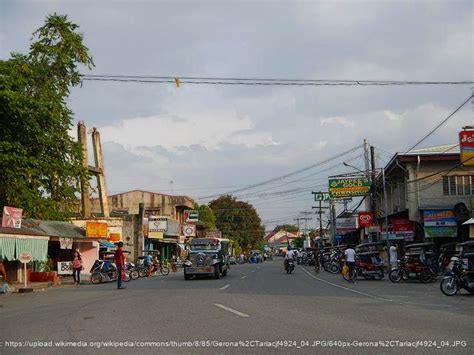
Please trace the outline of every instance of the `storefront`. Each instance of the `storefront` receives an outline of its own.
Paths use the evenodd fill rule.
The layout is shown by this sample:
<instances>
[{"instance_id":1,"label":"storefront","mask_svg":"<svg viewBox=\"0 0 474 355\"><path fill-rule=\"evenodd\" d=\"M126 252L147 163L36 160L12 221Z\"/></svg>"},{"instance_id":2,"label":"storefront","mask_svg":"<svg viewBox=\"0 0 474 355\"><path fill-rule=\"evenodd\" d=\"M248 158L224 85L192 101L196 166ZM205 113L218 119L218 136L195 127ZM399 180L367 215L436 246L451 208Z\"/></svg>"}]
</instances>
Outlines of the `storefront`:
<instances>
[{"instance_id":1,"label":"storefront","mask_svg":"<svg viewBox=\"0 0 474 355\"><path fill-rule=\"evenodd\" d=\"M39 233L23 227L18 229L12 228L0 228L0 254L7 273L7 278L12 282L23 282L22 264L18 260L19 255L23 252L29 252L32 257L32 262L27 265L27 272L29 273L48 261L48 245L49 237L43 233Z\"/></svg>"}]
</instances>

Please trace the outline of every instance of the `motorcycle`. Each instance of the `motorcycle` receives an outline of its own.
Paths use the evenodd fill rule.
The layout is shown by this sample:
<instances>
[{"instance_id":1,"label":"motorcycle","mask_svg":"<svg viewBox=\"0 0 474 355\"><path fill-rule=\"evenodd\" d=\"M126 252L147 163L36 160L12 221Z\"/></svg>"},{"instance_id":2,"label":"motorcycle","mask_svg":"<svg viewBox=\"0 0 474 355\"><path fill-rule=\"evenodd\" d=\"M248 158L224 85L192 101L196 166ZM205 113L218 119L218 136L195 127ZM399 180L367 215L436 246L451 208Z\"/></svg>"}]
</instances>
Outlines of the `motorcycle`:
<instances>
[{"instance_id":1,"label":"motorcycle","mask_svg":"<svg viewBox=\"0 0 474 355\"><path fill-rule=\"evenodd\" d=\"M398 267L390 271L389 278L391 282L396 283L400 282L402 280L418 280L424 283L427 283L435 281L437 276L431 269L420 262L412 261L402 261L398 260Z\"/></svg>"},{"instance_id":2,"label":"motorcycle","mask_svg":"<svg viewBox=\"0 0 474 355\"><path fill-rule=\"evenodd\" d=\"M90 271L91 274L90 279L92 284L98 284L106 282L116 281L118 276L118 272L117 268L115 264L107 260L103 260L98 259L94 263ZM131 273L125 269L125 276L124 281L128 283L131 279Z\"/></svg>"},{"instance_id":3,"label":"motorcycle","mask_svg":"<svg viewBox=\"0 0 474 355\"><path fill-rule=\"evenodd\" d=\"M464 289L471 293L474 293L474 278L472 272L466 271L464 267L465 265L462 259L457 257L453 257L449 266L448 269L449 270L443 278L440 283L440 288L442 293L447 296L452 296L456 294L460 289ZM469 253L465 253L462 257L468 260L468 265L470 260L474 259L474 252Z\"/></svg>"},{"instance_id":4,"label":"motorcycle","mask_svg":"<svg viewBox=\"0 0 474 355\"><path fill-rule=\"evenodd\" d=\"M295 266L294 260L290 259L286 261L285 265L285 269L287 274L291 274L294 270Z\"/></svg>"},{"instance_id":5,"label":"motorcycle","mask_svg":"<svg viewBox=\"0 0 474 355\"><path fill-rule=\"evenodd\" d=\"M130 262L126 262L125 264L126 276L126 282L128 277L132 280L135 280L139 278L139 272L135 265L134 264Z\"/></svg>"}]
</instances>

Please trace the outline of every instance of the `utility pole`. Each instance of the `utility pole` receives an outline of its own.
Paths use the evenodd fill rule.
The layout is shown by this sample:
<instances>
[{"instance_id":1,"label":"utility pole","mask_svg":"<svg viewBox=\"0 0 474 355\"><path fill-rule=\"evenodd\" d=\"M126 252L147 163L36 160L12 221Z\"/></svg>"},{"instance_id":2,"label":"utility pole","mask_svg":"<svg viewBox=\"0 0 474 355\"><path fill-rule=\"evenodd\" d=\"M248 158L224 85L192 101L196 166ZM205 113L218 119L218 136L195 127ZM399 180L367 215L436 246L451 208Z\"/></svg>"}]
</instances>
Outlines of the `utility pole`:
<instances>
[{"instance_id":1,"label":"utility pole","mask_svg":"<svg viewBox=\"0 0 474 355\"><path fill-rule=\"evenodd\" d=\"M371 210L375 220L376 216L376 169L375 154L375 150L374 146L370 146L371 164Z\"/></svg>"},{"instance_id":2,"label":"utility pole","mask_svg":"<svg viewBox=\"0 0 474 355\"><path fill-rule=\"evenodd\" d=\"M366 176L369 177L369 169L370 171L369 164L370 166L369 159L369 144L366 138L363 142L364 146L364 154L365 170ZM365 201L365 207L366 211L369 211L371 207L370 202L367 198Z\"/></svg>"},{"instance_id":3,"label":"utility pole","mask_svg":"<svg viewBox=\"0 0 474 355\"><path fill-rule=\"evenodd\" d=\"M317 209L317 213L319 216L319 236L322 240L323 235L322 220L323 211L324 209L328 209L330 208L326 206L322 206L322 202L320 199L319 204L319 206L314 206L311 208L316 209Z\"/></svg>"}]
</instances>

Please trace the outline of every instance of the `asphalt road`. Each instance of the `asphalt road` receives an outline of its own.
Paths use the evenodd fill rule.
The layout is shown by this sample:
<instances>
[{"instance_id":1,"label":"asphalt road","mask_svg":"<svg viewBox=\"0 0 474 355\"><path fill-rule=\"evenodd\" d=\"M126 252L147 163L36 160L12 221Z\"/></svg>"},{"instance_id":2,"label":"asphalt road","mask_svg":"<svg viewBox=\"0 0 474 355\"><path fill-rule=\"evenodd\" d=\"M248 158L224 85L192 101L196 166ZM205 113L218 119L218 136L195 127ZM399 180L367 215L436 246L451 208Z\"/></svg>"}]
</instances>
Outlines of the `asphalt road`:
<instances>
[{"instance_id":1,"label":"asphalt road","mask_svg":"<svg viewBox=\"0 0 474 355\"><path fill-rule=\"evenodd\" d=\"M355 284L346 283L340 275L333 275L323 272L316 274L310 269L297 267L294 274L288 275L283 270L282 259L276 258L271 262L233 266L227 276L218 280L208 279L184 280L180 273L129 282L126 290L117 290L114 284L71 286L50 289L32 294L0 296L0 353L133 353L273 353L277 352L322 353L474 353L474 295L464 294L449 298L441 294L438 283L429 284L409 283L393 284L388 281L360 281ZM403 348L387 341L414 342ZM62 347L51 342L70 341L70 345ZM366 347L354 343L349 347L342 347L354 342L370 342ZM31 347L41 341L47 348ZM22 347L15 347L19 341L28 342Z\"/></svg>"}]
</instances>

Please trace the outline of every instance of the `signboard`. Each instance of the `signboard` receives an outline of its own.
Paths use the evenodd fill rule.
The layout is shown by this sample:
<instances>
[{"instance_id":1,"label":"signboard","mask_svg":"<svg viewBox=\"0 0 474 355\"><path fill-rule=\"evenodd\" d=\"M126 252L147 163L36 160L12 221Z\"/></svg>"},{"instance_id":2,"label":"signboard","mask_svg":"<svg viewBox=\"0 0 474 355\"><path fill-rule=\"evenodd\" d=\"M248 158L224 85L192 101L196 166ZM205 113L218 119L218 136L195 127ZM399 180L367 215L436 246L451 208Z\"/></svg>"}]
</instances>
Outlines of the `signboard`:
<instances>
[{"instance_id":1,"label":"signboard","mask_svg":"<svg viewBox=\"0 0 474 355\"><path fill-rule=\"evenodd\" d=\"M60 245L60 249L72 249L73 245L73 239L71 238L60 237L59 239Z\"/></svg>"},{"instance_id":2,"label":"signboard","mask_svg":"<svg viewBox=\"0 0 474 355\"><path fill-rule=\"evenodd\" d=\"M355 217L341 218L336 218L336 229L338 230L342 229L349 230L353 230L357 229L357 217L353 216Z\"/></svg>"},{"instance_id":3,"label":"signboard","mask_svg":"<svg viewBox=\"0 0 474 355\"><path fill-rule=\"evenodd\" d=\"M21 228L22 213L22 209L20 208L11 207L7 206L4 206L3 210L2 223L2 227L19 228Z\"/></svg>"},{"instance_id":4,"label":"signboard","mask_svg":"<svg viewBox=\"0 0 474 355\"><path fill-rule=\"evenodd\" d=\"M206 231L206 238L222 238L222 232L220 231Z\"/></svg>"},{"instance_id":5,"label":"signboard","mask_svg":"<svg viewBox=\"0 0 474 355\"><path fill-rule=\"evenodd\" d=\"M329 192L313 192L315 200L316 201L329 201L331 198Z\"/></svg>"},{"instance_id":6,"label":"signboard","mask_svg":"<svg viewBox=\"0 0 474 355\"><path fill-rule=\"evenodd\" d=\"M159 232L155 231L151 232L151 230L148 235L148 238L153 239L163 239L163 232Z\"/></svg>"},{"instance_id":7,"label":"signboard","mask_svg":"<svg viewBox=\"0 0 474 355\"><path fill-rule=\"evenodd\" d=\"M423 213L424 228L426 237L430 238L441 237L456 237L457 231L457 223L454 214L453 210L424 210Z\"/></svg>"},{"instance_id":8,"label":"signboard","mask_svg":"<svg viewBox=\"0 0 474 355\"><path fill-rule=\"evenodd\" d=\"M359 212L358 213L358 223L359 227L369 227L373 222L373 213L371 212L367 212L361 211Z\"/></svg>"},{"instance_id":9,"label":"signboard","mask_svg":"<svg viewBox=\"0 0 474 355\"><path fill-rule=\"evenodd\" d=\"M154 232L165 232L167 229L167 217L159 216L150 216L148 219L148 229L149 233Z\"/></svg>"},{"instance_id":10,"label":"signboard","mask_svg":"<svg viewBox=\"0 0 474 355\"><path fill-rule=\"evenodd\" d=\"M354 178L329 178L329 191L330 197L335 198L340 198L360 196L366 196L370 194L370 180L366 177L358 177Z\"/></svg>"},{"instance_id":11,"label":"signboard","mask_svg":"<svg viewBox=\"0 0 474 355\"><path fill-rule=\"evenodd\" d=\"M199 220L199 212L196 210L186 210L185 212L184 210L185 222L189 223L192 222L198 222Z\"/></svg>"},{"instance_id":12,"label":"signboard","mask_svg":"<svg viewBox=\"0 0 474 355\"><path fill-rule=\"evenodd\" d=\"M25 264L29 263L32 259L32 257L31 252L21 252L19 255L18 259L21 263Z\"/></svg>"},{"instance_id":13,"label":"signboard","mask_svg":"<svg viewBox=\"0 0 474 355\"><path fill-rule=\"evenodd\" d=\"M87 221L86 224L86 237L98 238L102 238L107 239L108 225L107 223L101 222L91 221Z\"/></svg>"},{"instance_id":14,"label":"signboard","mask_svg":"<svg viewBox=\"0 0 474 355\"><path fill-rule=\"evenodd\" d=\"M73 271L72 266L70 261L61 261L57 263L58 276L59 275L72 275L73 273Z\"/></svg>"},{"instance_id":15,"label":"signboard","mask_svg":"<svg viewBox=\"0 0 474 355\"><path fill-rule=\"evenodd\" d=\"M108 240L111 242L117 242L121 241L121 234L119 233L110 233L109 236Z\"/></svg>"},{"instance_id":16,"label":"signboard","mask_svg":"<svg viewBox=\"0 0 474 355\"><path fill-rule=\"evenodd\" d=\"M183 226L183 233L185 237L194 237L196 234L196 226L194 225L188 224Z\"/></svg>"},{"instance_id":17,"label":"signboard","mask_svg":"<svg viewBox=\"0 0 474 355\"><path fill-rule=\"evenodd\" d=\"M338 242L341 241L343 239L342 235L335 235L334 239L336 239L334 240Z\"/></svg>"},{"instance_id":18,"label":"signboard","mask_svg":"<svg viewBox=\"0 0 474 355\"><path fill-rule=\"evenodd\" d=\"M474 130L464 130L459 133L460 151L460 157L462 165L470 166L474 166Z\"/></svg>"}]
</instances>

